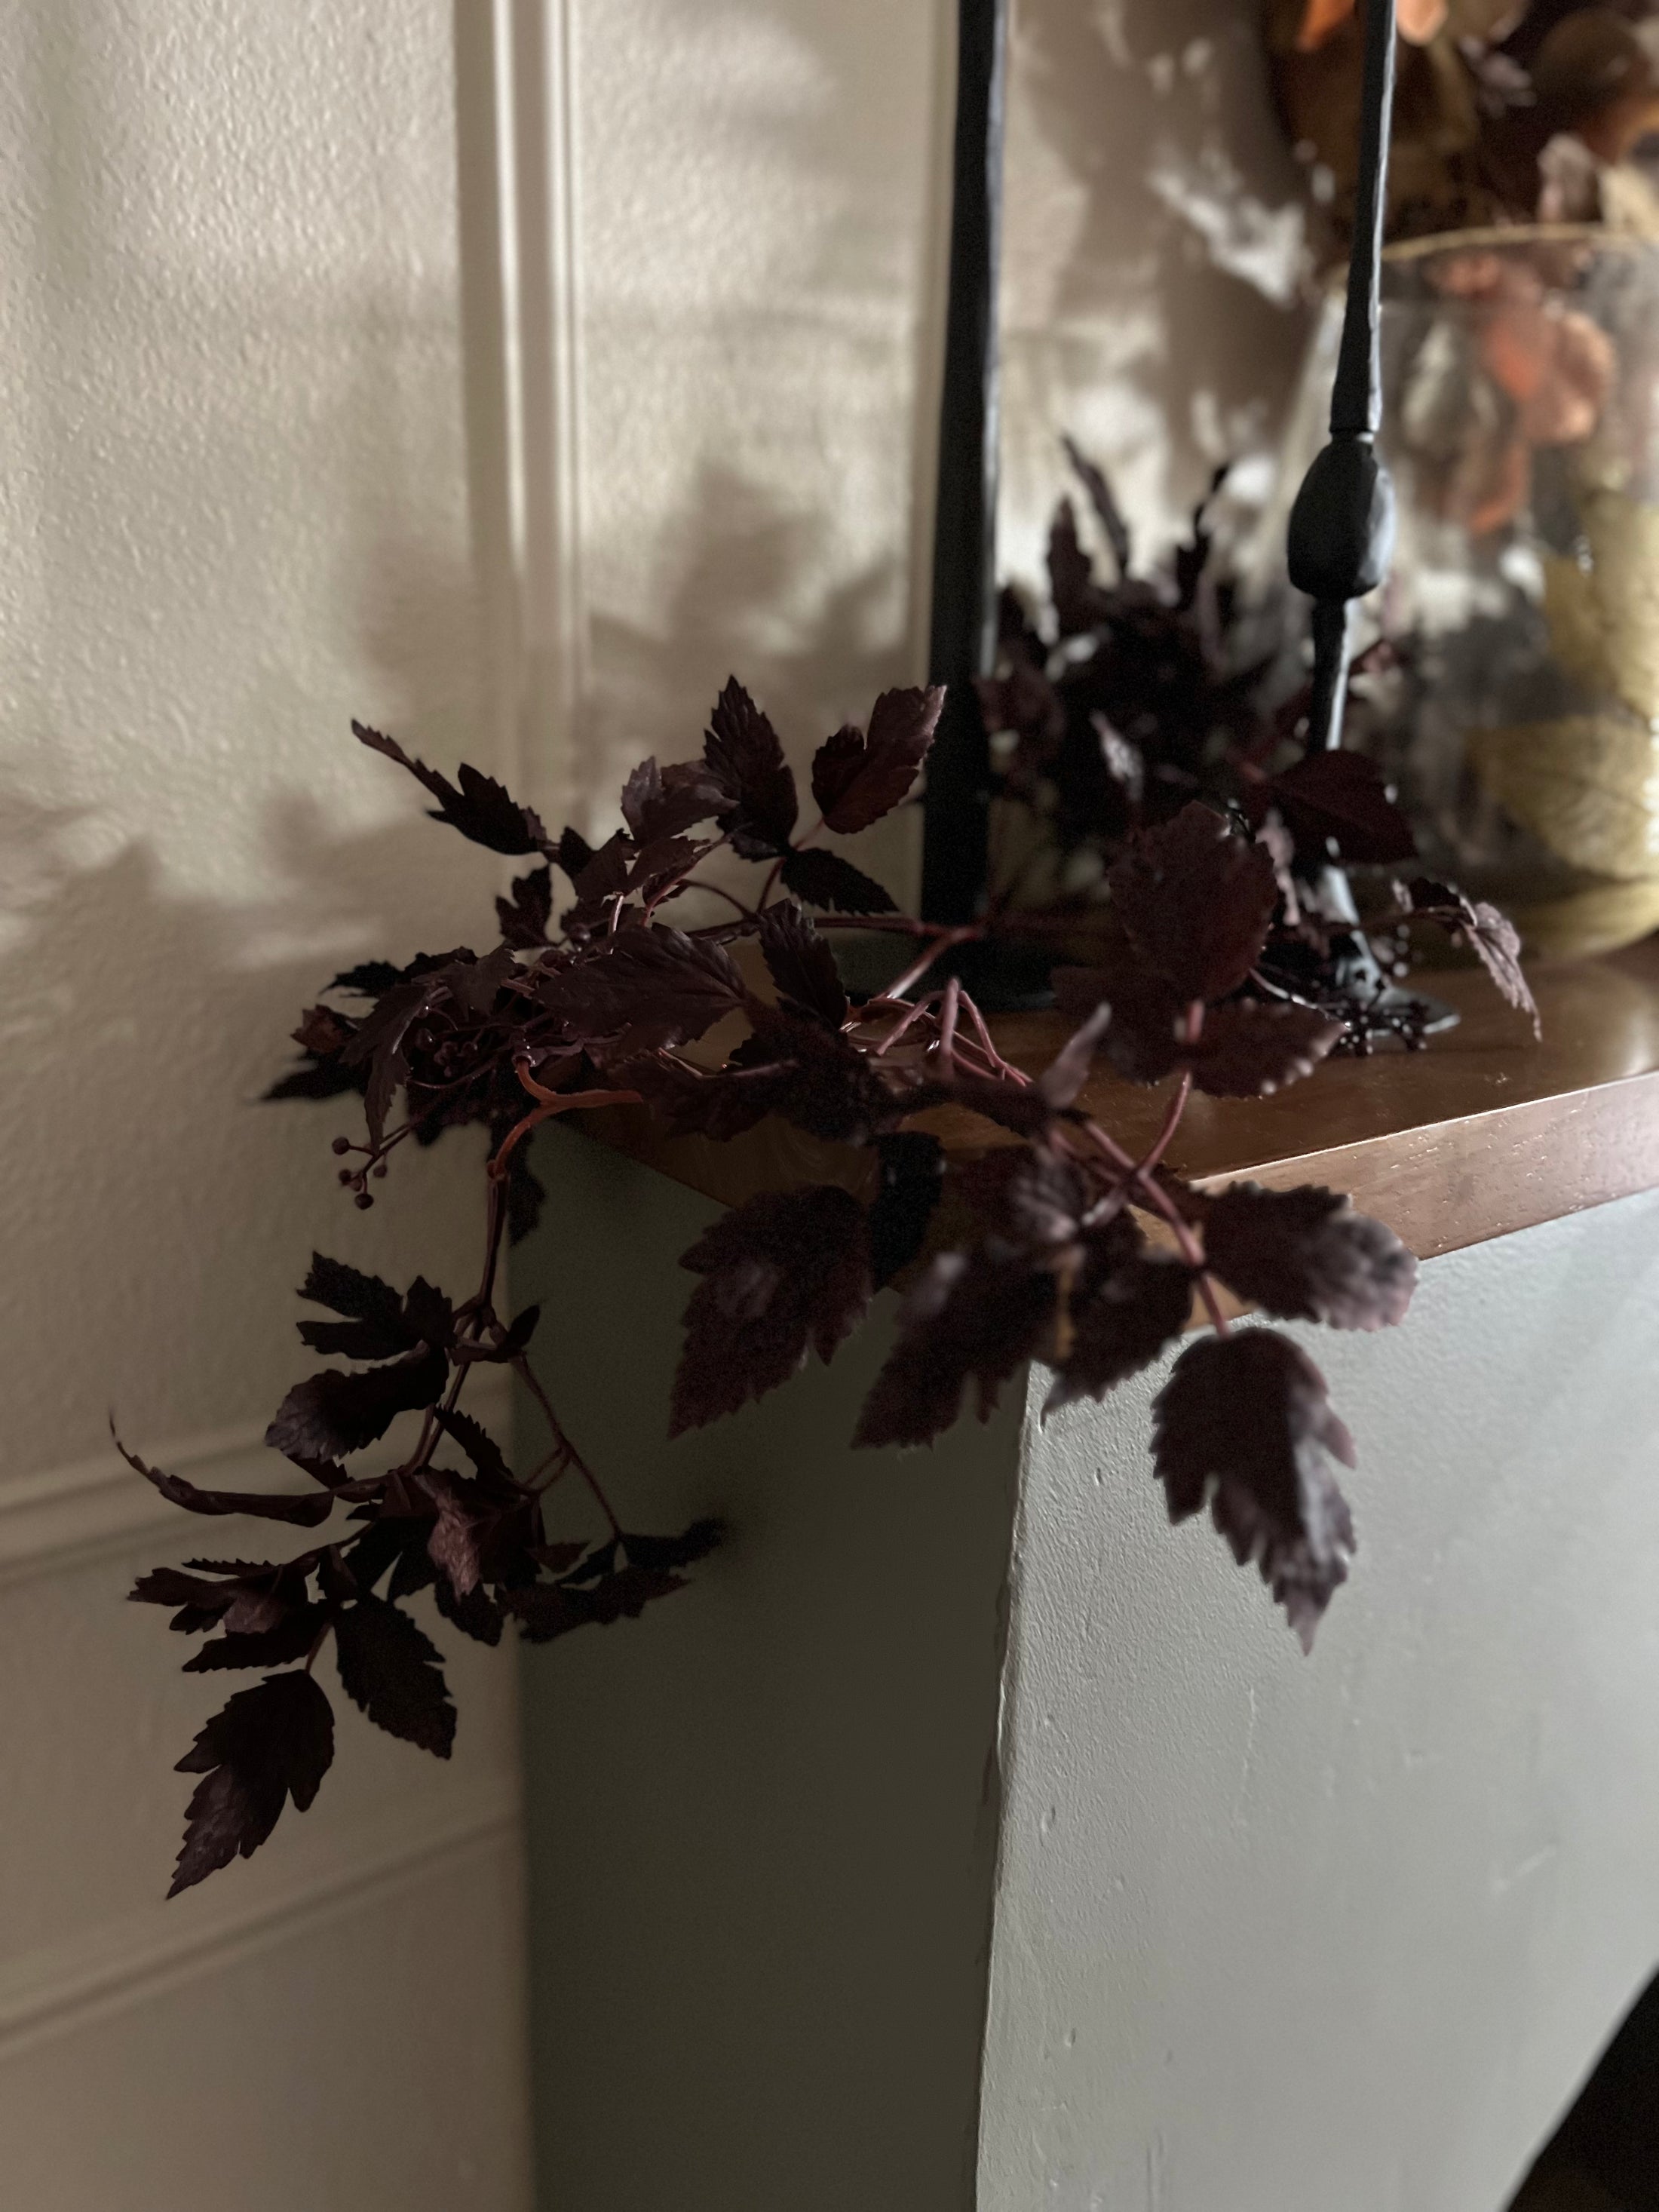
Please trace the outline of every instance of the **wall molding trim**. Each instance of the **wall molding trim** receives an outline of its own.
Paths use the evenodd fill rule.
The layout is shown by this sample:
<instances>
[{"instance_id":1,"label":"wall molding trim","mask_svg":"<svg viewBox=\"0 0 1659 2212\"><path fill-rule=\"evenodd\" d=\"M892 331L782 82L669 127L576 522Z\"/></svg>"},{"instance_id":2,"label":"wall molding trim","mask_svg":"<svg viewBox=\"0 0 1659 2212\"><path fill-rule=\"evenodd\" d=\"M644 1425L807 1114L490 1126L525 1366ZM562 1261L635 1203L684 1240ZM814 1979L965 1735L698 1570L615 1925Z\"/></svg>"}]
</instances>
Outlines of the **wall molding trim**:
<instances>
[{"instance_id":1,"label":"wall molding trim","mask_svg":"<svg viewBox=\"0 0 1659 2212\"><path fill-rule=\"evenodd\" d=\"M507 780L551 819L564 818L586 691L586 617L581 576L580 398L574 24L568 0L455 0L453 20L464 372L473 536L495 738Z\"/></svg>"},{"instance_id":2,"label":"wall molding trim","mask_svg":"<svg viewBox=\"0 0 1659 2212\"><path fill-rule=\"evenodd\" d=\"M281 1525L239 1518L213 1522L185 1515L167 1502L112 1449L76 1462L0 1482L0 1589L23 1579L117 1555L165 1533L179 1540L177 1549L218 1553L248 1543L247 1530L260 1529L259 1541L269 1547ZM305 1491L307 1481L264 1444L261 1427L242 1425L139 1449L149 1463L185 1475L200 1487ZM487 1425L510 1434L511 1382L497 1370L472 1377L468 1403ZM210 1543L203 1533L216 1530Z\"/></svg>"},{"instance_id":3,"label":"wall molding trim","mask_svg":"<svg viewBox=\"0 0 1659 2212\"><path fill-rule=\"evenodd\" d=\"M441 1864L495 1848L516 1831L521 1807L515 1778L468 1778L464 1802L453 1790L418 1806L409 1805L344 1833L295 1838L288 1855L265 1863L262 1881L237 1867L181 1897L21 1956L0 1968L0 2063L47 2039L65 2036L187 1982L210 1975L277 1942L295 1939L345 1912L357 1911Z\"/></svg>"}]
</instances>

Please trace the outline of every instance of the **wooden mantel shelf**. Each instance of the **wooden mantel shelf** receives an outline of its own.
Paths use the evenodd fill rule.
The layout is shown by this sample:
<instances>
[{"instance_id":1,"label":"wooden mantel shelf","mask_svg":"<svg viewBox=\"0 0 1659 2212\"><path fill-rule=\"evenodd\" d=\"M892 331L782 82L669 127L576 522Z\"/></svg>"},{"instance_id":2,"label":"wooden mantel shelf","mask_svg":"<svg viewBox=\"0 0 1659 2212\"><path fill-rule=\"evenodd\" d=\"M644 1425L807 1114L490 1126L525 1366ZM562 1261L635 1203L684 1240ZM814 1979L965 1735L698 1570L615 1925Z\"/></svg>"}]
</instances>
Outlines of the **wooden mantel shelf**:
<instances>
[{"instance_id":1,"label":"wooden mantel shelf","mask_svg":"<svg viewBox=\"0 0 1659 2212\"><path fill-rule=\"evenodd\" d=\"M1274 1097L1244 1102L1194 1097L1170 1154L1172 1166L1200 1182L1249 1176L1270 1187L1317 1182L1347 1192L1425 1259L1659 1185L1659 939L1619 956L1539 971L1532 977L1544 1025L1541 1042L1478 973L1435 974L1425 986L1461 1012L1461 1024L1416 1054L1389 1050L1366 1060L1334 1060ZM733 1204L757 1191L827 1181L862 1191L873 1173L869 1152L821 1143L775 1121L731 1143L661 1136L643 1109L619 1107L583 1115L587 1132L712 1199ZM1080 1102L1128 1146L1145 1149L1161 1121L1168 1086L1149 1091L1097 1072ZM1002 1016L992 1023L999 1048L1013 1064L1036 1073L1054 1056L1067 1031L1056 1015ZM1003 1139L975 1115L948 1109L918 1119L952 1151L975 1152Z\"/></svg>"}]
</instances>

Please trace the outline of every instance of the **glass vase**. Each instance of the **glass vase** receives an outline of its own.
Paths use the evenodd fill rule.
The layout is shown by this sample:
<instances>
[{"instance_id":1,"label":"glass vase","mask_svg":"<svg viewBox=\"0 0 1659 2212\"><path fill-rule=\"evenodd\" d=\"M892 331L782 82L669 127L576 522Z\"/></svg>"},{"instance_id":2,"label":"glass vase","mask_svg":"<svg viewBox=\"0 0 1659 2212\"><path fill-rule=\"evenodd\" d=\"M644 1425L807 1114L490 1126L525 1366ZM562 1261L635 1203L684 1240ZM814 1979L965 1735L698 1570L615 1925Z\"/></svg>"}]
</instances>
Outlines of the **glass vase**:
<instances>
[{"instance_id":1,"label":"glass vase","mask_svg":"<svg viewBox=\"0 0 1659 2212\"><path fill-rule=\"evenodd\" d=\"M1565 228L1458 234L1389 250L1384 268L1382 447L1397 486L1400 535L1391 578L1360 613L1358 641L1388 641L1361 682L1369 695L1352 729L1397 784L1429 867L1509 911L1536 955L1582 955L1630 944L1659 926L1659 246L1606 233ZM1288 445L1286 475L1292 487L1322 441L1341 311L1334 301L1322 318Z\"/></svg>"}]
</instances>

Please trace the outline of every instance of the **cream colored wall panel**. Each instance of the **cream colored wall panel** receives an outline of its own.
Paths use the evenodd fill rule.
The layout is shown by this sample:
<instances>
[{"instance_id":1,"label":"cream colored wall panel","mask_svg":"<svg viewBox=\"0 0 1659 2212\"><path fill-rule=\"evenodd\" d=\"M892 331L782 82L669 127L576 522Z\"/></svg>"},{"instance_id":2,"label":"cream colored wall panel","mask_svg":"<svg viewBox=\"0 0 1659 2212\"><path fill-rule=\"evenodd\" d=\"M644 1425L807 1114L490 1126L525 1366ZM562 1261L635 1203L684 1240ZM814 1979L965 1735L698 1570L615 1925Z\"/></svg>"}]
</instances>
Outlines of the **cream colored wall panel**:
<instances>
[{"instance_id":1,"label":"cream colored wall panel","mask_svg":"<svg viewBox=\"0 0 1659 2212\"><path fill-rule=\"evenodd\" d=\"M12 2052L0 2067L0 2141L5 2144L8 2212L522 2212L530 2195L522 2128L522 2054L514 2014L499 2000L518 1977L519 1872L516 1841L488 1836L374 1892L283 1925L280 1951L257 1942L189 1977Z\"/></svg>"}]
</instances>

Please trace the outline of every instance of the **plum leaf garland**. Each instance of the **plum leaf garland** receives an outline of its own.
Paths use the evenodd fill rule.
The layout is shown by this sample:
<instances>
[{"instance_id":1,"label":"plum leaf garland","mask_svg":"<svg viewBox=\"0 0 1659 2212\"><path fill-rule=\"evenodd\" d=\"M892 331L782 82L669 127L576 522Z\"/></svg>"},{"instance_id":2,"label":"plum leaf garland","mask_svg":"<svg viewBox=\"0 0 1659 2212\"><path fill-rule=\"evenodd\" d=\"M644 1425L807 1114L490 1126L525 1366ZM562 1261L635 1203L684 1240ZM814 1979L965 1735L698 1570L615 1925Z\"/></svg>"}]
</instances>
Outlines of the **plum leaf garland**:
<instances>
[{"instance_id":1,"label":"plum leaf garland","mask_svg":"<svg viewBox=\"0 0 1659 2212\"><path fill-rule=\"evenodd\" d=\"M707 1519L674 1533L632 1530L565 1426L532 1364L538 1315L500 1310L502 1250L533 1228L544 1194L526 1156L540 1124L594 1104L641 1102L670 1129L730 1140L769 1115L872 1157L863 1194L829 1183L751 1197L691 1246L684 1346L665 1415L672 1434L727 1414L834 1353L896 1278L903 1297L897 1341L868 1395L852 1441L860 1447L930 1443L971 1404L981 1419L1028 1360L1053 1370L1047 1411L1103 1395L1180 1341L1195 1312L1212 1325L1179 1356L1154 1412L1153 1464L1174 1519L1207 1510L1240 1561L1255 1564L1305 1644L1347 1570L1353 1526L1328 1464L1353 1448L1307 1354L1267 1328L1229 1327L1221 1286L1273 1314L1371 1329L1405 1315L1416 1263L1390 1232L1328 1190L1199 1192L1164 1161L1192 1090L1249 1096L1307 1076L1344 1034L1341 1018L1263 983L1274 945L1299 926L1267 833L1195 800L1128 835L1112 865L1099 964L1060 971L1055 993L1075 1031L1040 1079L1012 1065L945 956L967 935L901 916L886 890L818 839L861 830L907 799L930 744L943 694L896 689L819 747L809 782L821 818L803 830L798 787L771 720L734 678L716 702L700 760L635 769L621 798L624 827L597 850L570 829L556 838L494 780L465 766L453 781L362 724L356 735L421 782L438 818L488 849L532 862L496 904L499 942L338 975L294 1033L302 1057L270 1096L362 1102L363 1135L334 1139L341 1185L364 1208L398 1149L470 1123L489 1133L482 1278L459 1301L420 1278L403 1288L319 1254L301 1286L301 1340L322 1363L288 1391L265 1436L297 1479L270 1493L208 1491L125 1455L171 1503L199 1517L251 1516L313 1533L311 1548L276 1560L197 1559L143 1575L131 1592L196 1644L186 1671L255 1673L203 1728L179 1769L196 1777L173 1892L260 1847L288 1805L309 1806L334 1755L333 1710L319 1662L331 1647L340 1689L380 1728L446 1758L458 1724L440 1650L405 1607L424 1589L457 1632L493 1644L509 1624L534 1642L631 1619L683 1589L721 1532ZM460 1401L476 1368L507 1367L538 1407L545 1432L539 1461L522 1468ZM1477 942L1509 995L1525 991L1496 920L1446 885L1416 886L1401 903ZM1133 1082L1170 1085L1163 1127L1139 1157L1103 1123L1096 1058ZM826 931L888 931L915 957L884 993L855 1000ZM1390 841L1373 795L1309 777L1285 799ZM914 1117L949 1104L975 1118L985 1140L975 1155L951 1156ZM718 848L767 872L750 896L698 873ZM698 925L678 902L698 889L719 892L726 918ZM725 1054L687 1054L723 1024L744 1033Z\"/></svg>"}]
</instances>

